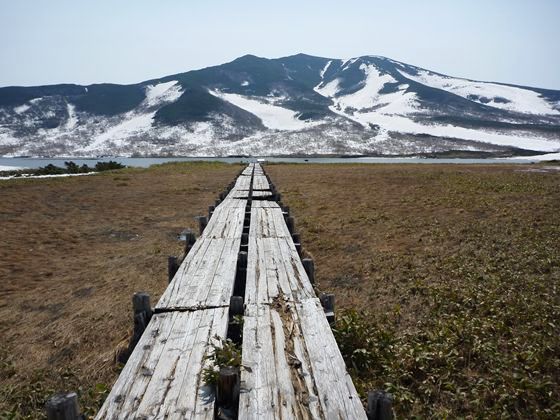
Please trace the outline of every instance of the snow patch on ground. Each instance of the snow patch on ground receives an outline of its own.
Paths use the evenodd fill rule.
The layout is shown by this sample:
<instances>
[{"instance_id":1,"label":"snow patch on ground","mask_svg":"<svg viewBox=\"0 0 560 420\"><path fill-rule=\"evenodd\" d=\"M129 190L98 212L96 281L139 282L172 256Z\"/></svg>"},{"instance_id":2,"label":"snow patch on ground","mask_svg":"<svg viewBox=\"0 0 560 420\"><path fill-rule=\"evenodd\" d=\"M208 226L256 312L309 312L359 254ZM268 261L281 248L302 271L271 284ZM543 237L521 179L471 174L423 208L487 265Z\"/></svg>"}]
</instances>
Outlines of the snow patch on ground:
<instances>
[{"instance_id":1,"label":"snow patch on ground","mask_svg":"<svg viewBox=\"0 0 560 420\"><path fill-rule=\"evenodd\" d=\"M22 167L10 166L6 166L0 165L0 171L12 171L25 169L27 168Z\"/></svg>"},{"instance_id":2,"label":"snow patch on ground","mask_svg":"<svg viewBox=\"0 0 560 420\"><path fill-rule=\"evenodd\" d=\"M324 77L324 75L332 63L332 60L329 60L324 67L320 72L321 81Z\"/></svg>"},{"instance_id":3,"label":"snow patch on ground","mask_svg":"<svg viewBox=\"0 0 560 420\"><path fill-rule=\"evenodd\" d=\"M75 110L75 106L69 103L67 103L68 118L67 121L65 125L65 129L69 130L73 130L77 125L78 121Z\"/></svg>"},{"instance_id":4,"label":"snow patch on ground","mask_svg":"<svg viewBox=\"0 0 560 420\"><path fill-rule=\"evenodd\" d=\"M531 90L485 82L478 82L465 79L454 78L435 74L425 70L419 70L418 75L414 75L398 70L403 76L422 84L449 92L478 103L501 109L522 113L544 115L560 115L560 111L556 110L551 104L538 93Z\"/></svg>"},{"instance_id":5,"label":"snow patch on ground","mask_svg":"<svg viewBox=\"0 0 560 420\"><path fill-rule=\"evenodd\" d=\"M217 91L208 91L213 95L229 102L236 106L245 110L257 116L267 128L277 130L299 130L319 124L316 122L308 122L297 119L297 112L275 105L274 102L282 98L278 98L274 101L269 99L243 96L243 95L225 93Z\"/></svg>"},{"instance_id":6,"label":"snow patch on ground","mask_svg":"<svg viewBox=\"0 0 560 420\"><path fill-rule=\"evenodd\" d=\"M24 113L25 112L30 109L30 106L28 104L24 104L14 108L14 112L19 115Z\"/></svg>"},{"instance_id":7,"label":"snow patch on ground","mask_svg":"<svg viewBox=\"0 0 560 420\"><path fill-rule=\"evenodd\" d=\"M169 81L171 82L166 82L155 85L150 85L146 86L146 97L145 101L146 105L151 106L155 106L159 105L163 103L170 103L176 101L183 93L180 86L177 81Z\"/></svg>"},{"instance_id":8,"label":"snow patch on ground","mask_svg":"<svg viewBox=\"0 0 560 420\"><path fill-rule=\"evenodd\" d=\"M90 173L68 174L46 175L34 175L22 174L19 176L14 176L0 177L0 180L19 179L29 179L52 178L72 177L77 176L86 176L94 174L98 172L88 172ZM16 169L20 169L22 168L18 168Z\"/></svg>"},{"instance_id":9,"label":"snow patch on ground","mask_svg":"<svg viewBox=\"0 0 560 420\"><path fill-rule=\"evenodd\" d=\"M323 86L321 86L322 83L315 87L314 90L318 93L326 97L333 97L340 91L340 87L339 86L340 81L338 78L331 81Z\"/></svg>"},{"instance_id":10,"label":"snow patch on ground","mask_svg":"<svg viewBox=\"0 0 560 420\"><path fill-rule=\"evenodd\" d=\"M553 160L560 160L560 152L558 153L550 153L541 155L531 156L520 156L505 158L502 159L506 160L528 160L536 162L548 161Z\"/></svg>"},{"instance_id":11,"label":"snow patch on ground","mask_svg":"<svg viewBox=\"0 0 560 420\"><path fill-rule=\"evenodd\" d=\"M153 119L156 113L155 112L144 114L134 114L133 111L125 114L124 119L118 124L109 128L102 133L96 136L93 140L83 151L89 151L99 149L106 143L111 142L117 145L123 145L128 138L147 132L152 128Z\"/></svg>"},{"instance_id":12,"label":"snow patch on ground","mask_svg":"<svg viewBox=\"0 0 560 420\"><path fill-rule=\"evenodd\" d=\"M359 68L363 71L365 76L364 87L356 92L342 97L337 102L344 108L348 107L360 110L361 109L373 107L379 100L380 96L379 91L383 88L386 83L395 83L396 81L393 77L388 74L382 75L375 66L371 65L361 64Z\"/></svg>"},{"instance_id":13,"label":"snow patch on ground","mask_svg":"<svg viewBox=\"0 0 560 420\"><path fill-rule=\"evenodd\" d=\"M409 86L405 84L400 85L395 93L381 94L380 92L387 83L394 83L398 82L390 74L381 74L379 70L373 65L369 64L361 64L360 68L364 73L365 77L364 86L359 90L353 93L346 95L337 96L340 91L338 78L322 86L320 84L314 88L316 92L333 100L334 104L331 108L335 113L346 116L359 114L375 108L376 111L384 114L397 114L401 115L419 111L416 94L411 92L407 94L406 90ZM367 126L368 122L362 122L360 118L351 118Z\"/></svg>"},{"instance_id":14,"label":"snow patch on ground","mask_svg":"<svg viewBox=\"0 0 560 420\"><path fill-rule=\"evenodd\" d=\"M419 123L407 117L395 115L387 115L376 112L369 112L367 113L357 113L348 117L365 125L370 124L378 125L384 130L412 134L426 134L438 137L454 138L458 139L478 141L503 146L510 146L532 150L536 150L546 152L551 152L560 150L560 142L532 137L525 137L502 134L481 130L472 129L450 125L427 125Z\"/></svg>"}]
</instances>

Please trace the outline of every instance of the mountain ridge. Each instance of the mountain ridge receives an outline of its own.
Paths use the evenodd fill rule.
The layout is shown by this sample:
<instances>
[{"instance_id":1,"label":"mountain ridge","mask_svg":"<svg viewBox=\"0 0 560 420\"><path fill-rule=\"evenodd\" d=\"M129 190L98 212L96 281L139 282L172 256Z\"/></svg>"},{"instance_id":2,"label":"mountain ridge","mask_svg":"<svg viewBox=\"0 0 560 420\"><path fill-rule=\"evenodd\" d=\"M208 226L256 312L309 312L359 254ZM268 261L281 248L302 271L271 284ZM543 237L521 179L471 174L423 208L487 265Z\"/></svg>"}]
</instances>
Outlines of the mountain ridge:
<instances>
[{"instance_id":1,"label":"mountain ridge","mask_svg":"<svg viewBox=\"0 0 560 420\"><path fill-rule=\"evenodd\" d=\"M371 55L345 59L317 57L301 53L295 55L271 59L248 54L223 64L126 85L102 83L84 86L72 84L0 88L0 156L28 155L39 156L75 155L83 156L114 155L188 155L343 154L397 155L416 153L441 153L453 150L508 155L560 151L560 91L454 77L380 56Z\"/></svg>"}]
</instances>

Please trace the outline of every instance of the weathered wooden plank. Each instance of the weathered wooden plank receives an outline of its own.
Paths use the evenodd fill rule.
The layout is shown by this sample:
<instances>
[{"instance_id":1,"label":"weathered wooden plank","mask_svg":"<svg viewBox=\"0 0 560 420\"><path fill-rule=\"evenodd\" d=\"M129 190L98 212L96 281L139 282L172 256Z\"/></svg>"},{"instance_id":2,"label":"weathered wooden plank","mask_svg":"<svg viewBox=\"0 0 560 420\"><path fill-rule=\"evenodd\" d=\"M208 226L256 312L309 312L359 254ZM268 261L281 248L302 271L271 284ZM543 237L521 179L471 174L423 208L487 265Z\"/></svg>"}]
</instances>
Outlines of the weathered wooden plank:
<instances>
[{"instance_id":1,"label":"weathered wooden plank","mask_svg":"<svg viewBox=\"0 0 560 420\"><path fill-rule=\"evenodd\" d=\"M276 206L269 206L265 207L259 206L252 206L251 211L250 236L259 237L291 237L291 235L284 220L284 216L282 210L275 202Z\"/></svg>"},{"instance_id":2,"label":"weathered wooden plank","mask_svg":"<svg viewBox=\"0 0 560 420\"><path fill-rule=\"evenodd\" d=\"M282 319L283 311L269 305L249 305L246 310L244 320L244 337L242 355L241 387L239 411L239 419L291 419L320 418L319 400L315 393L309 363L299 363L294 348L302 348L302 340L297 324L292 325ZM289 333L285 334L285 328L290 328Z\"/></svg>"},{"instance_id":3,"label":"weathered wooden plank","mask_svg":"<svg viewBox=\"0 0 560 420\"><path fill-rule=\"evenodd\" d=\"M258 175L253 177L253 189L256 190L269 190L270 186L268 181L266 177L262 175Z\"/></svg>"},{"instance_id":4,"label":"weathered wooden plank","mask_svg":"<svg viewBox=\"0 0 560 420\"><path fill-rule=\"evenodd\" d=\"M248 176L252 175L255 165L251 163L242 171L241 175L244 176Z\"/></svg>"},{"instance_id":5,"label":"weathered wooden plank","mask_svg":"<svg viewBox=\"0 0 560 420\"><path fill-rule=\"evenodd\" d=\"M210 388L203 383L201 376L207 357L212 351L211 340L216 336L225 338L228 324L228 308L218 308L204 311L163 313L154 315L149 325L98 414L95 419L163 418L174 419L184 418L193 419L212 419L214 415L214 396Z\"/></svg>"},{"instance_id":6,"label":"weathered wooden plank","mask_svg":"<svg viewBox=\"0 0 560 420\"><path fill-rule=\"evenodd\" d=\"M213 216L208 223L200 239L204 240L208 238L235 238L241 236L245 217L246 200L230 200L228 199L221 203L214 211Z\"/></svg>"},{"instance_id":7,"label":"weathered wooden plank","mask_svg":"<svg viewBox=\"0 0 560 420\"><path fill-rule=\"evenodd\" d=\"M290 238L262 238L250 237L249 241L245 299L246 304L266 303L270 304L276 299L282 299L288 301L299 301L315 297L314 290L300 261L296 250Z\"/></svg>"},{"instance_id":8,"label":"weathered wooden plank","mask_svg":"<svg viewBox=\"0 0 560 420\"><path fill-rule=\"evenodd\" d=\"M238 177L234 186L234 189L241 190L249 190L251 185L251 177L249 176L241 176L239 177Z\"/></svg>"},{"instance_id":9,"label":"weathered wooden plank","mask_svg":"<svg viewBox=\"0 0 560 420\"><path fill-rule=\"evenodd\" d=\"M366 415L350 376L347 371L341 354L326 318L319 299L308 299L296 305L300 321L301 330L311 365L311 368L320 402L325 418L340 418L365 419Z\"/></svg>"},{"instance_id":10,"label":"weathered wooden plank","mask_svg":"<svg viewBox=\"0 0 560 420\"><path fill-rule=\"evenodd\" d=\"M179 310L203 308L229 305L229 301L232 296L236 272L238 254L241 242L241 237L237 238L224 238L208 239L201 241L199 248L191 250L167 289L156 306L156 310Z\"/></svg>"},{"instance_id":11,"label":"weathered wooden plank","mask_svg":"<svg viewBox=\"0 0 560 420\"><path fill-rule=\"evenodd\" d=\"M234 190L230 193L231 197L231 198L240 199L247 199L249 194L249 190ZM272 197L272 195L273 195L271 191L253 191L252 193L252 197L255 198L260 199Z\"/></svg>"},{"instance_id":12,"label":"weathered wooden plank","mask_svg":"<svg viewBox=\"0 0 560 420\"><path fill-rule=\"evenodd\" d=\"M244 322L242 359L241 387L239 419L279 419L283 418L324 419L365 419L366 415L339 351L318 299L308 299L302 302L290 303L279 299L270 304L255 304L246 306Z\"/></svg>"},{"instance_id":13,"label":"weathered wooden plank","mask_svg":"<svg viewBox=\"0 0 560 420\"><path fill-rule=\"evenodd\" d=\"M256 199L252 201L252 208L276 208L280 209L280 206L276 202L268 200L260 200Z\"/></svg>"}]
</instances>

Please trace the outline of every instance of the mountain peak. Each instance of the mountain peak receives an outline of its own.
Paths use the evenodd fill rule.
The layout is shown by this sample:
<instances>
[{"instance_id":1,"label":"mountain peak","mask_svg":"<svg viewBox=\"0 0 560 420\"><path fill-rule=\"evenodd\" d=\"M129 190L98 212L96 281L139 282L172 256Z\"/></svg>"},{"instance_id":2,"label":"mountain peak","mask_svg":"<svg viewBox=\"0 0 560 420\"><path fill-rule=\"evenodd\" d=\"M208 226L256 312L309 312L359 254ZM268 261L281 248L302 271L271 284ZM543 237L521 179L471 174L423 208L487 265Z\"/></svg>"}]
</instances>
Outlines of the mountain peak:
<instances>
[{"instance_id":1,"label":"mountain peak","mask_svg":"<svg viewBox=\"0 0 560 420\"><path fill-rule=\"evenodd\" d=\"M258 155L289 154L392 154L438 153L454 150L501 155L560 150L560 92L454 78L377 55L366 55L343 60L298 53L290 56L270 59L248 54L224 64L125 86L106 84L87 86L66 85L0 89L0 155L71 156L153 154L205 156L236 154Z\"/></svg>"}]
</instances>

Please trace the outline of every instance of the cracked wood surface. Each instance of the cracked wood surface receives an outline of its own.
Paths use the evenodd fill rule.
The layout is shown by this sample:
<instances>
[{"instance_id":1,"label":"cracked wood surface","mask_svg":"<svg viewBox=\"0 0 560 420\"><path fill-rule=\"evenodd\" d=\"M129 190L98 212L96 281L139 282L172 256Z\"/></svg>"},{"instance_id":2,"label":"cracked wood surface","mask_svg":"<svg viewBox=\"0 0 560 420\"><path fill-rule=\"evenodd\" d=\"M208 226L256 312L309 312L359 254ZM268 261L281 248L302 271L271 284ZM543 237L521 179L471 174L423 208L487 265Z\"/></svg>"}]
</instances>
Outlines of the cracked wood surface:
<instances>
[{"instance_id":1,"label":"cracked wood surface","mask_svg":"<svg viewBox=\"0 0 560 420\"><path fill-rule=\"evenodd\" d=\"M365 419L366 415L322 308L305 271L284 220L284 215L277 203L266 201L253 201L249 236L247 278L245 297L246 304L243 330L241 388L239 412L239 419Z\"/></svg>"},{"instance_id":2,"label":"cracked wood surface","mask_svg":"<svg viewBox=\"0 0 560 420\"><path fill-rule=\"evenodd\" d=\"M307 276L284 220L284 214L277 202L257 199L268 196L270 187L260 165L251 164L245 169L228 195L216 208L203 233L188 254L156 307L156 311L96 419L165 418L213 419L215 410L213 391L202 382L201 376L216 337L225 338L227 334L229 302L233 289L247 201L236 197L248 197L251 178L261 191L253 191L249 236L242 351L241 390L239 408L239 419L366 419L365 412L347 371L322 307Z\"/></svg>"},{"instance_id":3,"label":"cracked wood surface","mask_svg":"<svg viewBox=\"0 0 560 420\"><path fill-rule=\"evenodd\" d=\"M95 419L149 419L156 418L179 419L214 419L214 395L211 389L203 383L201 375L208 356L212 350L211 343L215 336L226 338L228 320L228 307L190 312L173 312L154 315L101 409Z\"/></svg>"}]
</instances>

